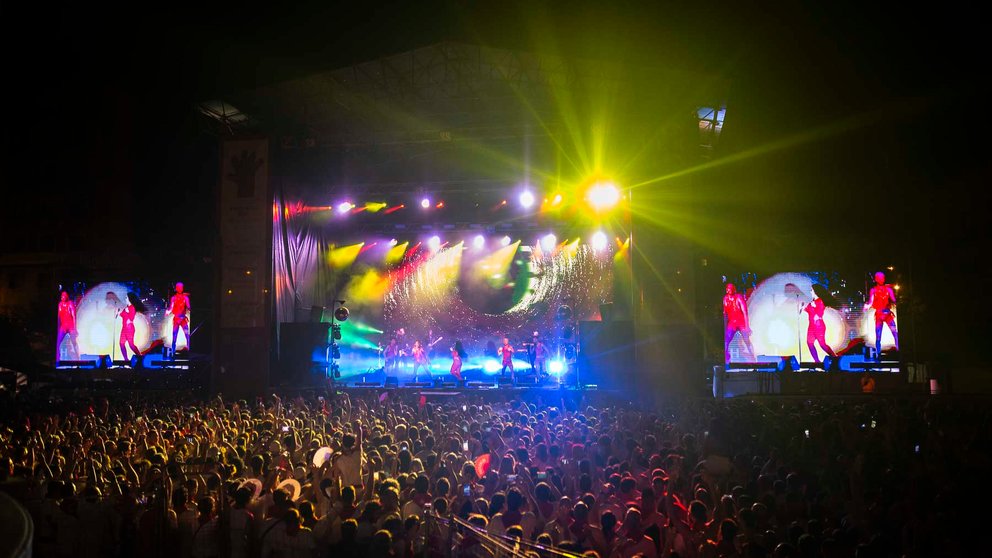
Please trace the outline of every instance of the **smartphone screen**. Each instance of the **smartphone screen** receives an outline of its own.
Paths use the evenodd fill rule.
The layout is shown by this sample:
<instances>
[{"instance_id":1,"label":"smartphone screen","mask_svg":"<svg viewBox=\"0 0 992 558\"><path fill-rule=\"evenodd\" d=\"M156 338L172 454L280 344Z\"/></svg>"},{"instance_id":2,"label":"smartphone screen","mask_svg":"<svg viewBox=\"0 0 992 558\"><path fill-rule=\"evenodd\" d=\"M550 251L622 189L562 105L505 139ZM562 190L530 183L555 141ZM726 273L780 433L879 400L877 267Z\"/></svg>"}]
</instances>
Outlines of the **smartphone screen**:
<instances>
[{"instance_id":1,"label":"smartphone screen","mask_svg":"<svg viewBox=\"0 0 992 558\"><path fill-rule=\"evenodd\" d=\"M469 484L465 484L463 488L463 492L464 496L470 496L471 494L471 485Z\"/></svg>"},{"instance_id":2,"label":"smartphone screen","mask_svg":"<svg viewBox=\"0 0 992 558\"><path fill-rule=\"evenodd\" d=\"M467 441L462 443L462 450L467 452L469 449L469 445Z\"/></svg>"},{"instance_id":3,"label":"smartphone screen","mask_svg":"<svg viewBox=\"0 0 992 558\"><path fill-rule=\"evenodd\" d=\"M513 474L515 475L508 475L507 477L507 481L510 483L516 482L518 475Z\"/></svg>"},{"instance_id":4,"label":"smartphone screen","mask_svg":"<svg viewBox=\"0 0 992 558\"><path fill-rule=\"evenodd\" d=\"M283 432L287 432L289 431L289 427L287 426L283 426L282 429Z\"/></svg>"},{"instance_id":5,"label":"smartphone screen","mask_svg":"<svg viewBox=\"0 0 992 558\"><path fill-rule=\"evenodd\" d=\"M547 473L545 472L538 472L536 476L537 479L540 480L546 480L547 478Z\"/></svg>"}]
</instances>

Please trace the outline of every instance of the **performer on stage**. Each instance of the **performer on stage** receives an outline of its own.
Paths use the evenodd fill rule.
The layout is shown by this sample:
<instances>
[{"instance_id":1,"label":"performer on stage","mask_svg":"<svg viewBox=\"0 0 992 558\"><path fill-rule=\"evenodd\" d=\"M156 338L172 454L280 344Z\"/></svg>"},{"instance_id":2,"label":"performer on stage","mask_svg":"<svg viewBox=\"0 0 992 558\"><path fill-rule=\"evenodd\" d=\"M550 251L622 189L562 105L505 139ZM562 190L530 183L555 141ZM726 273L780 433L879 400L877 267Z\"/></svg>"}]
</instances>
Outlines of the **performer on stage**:
<instances>
[{"instance_id":1,"label":"performer on stage","mask_svg":"<svg viewBox=\"0 0 992 558\"><path fill-rule=\"evenodd\" d=\"M523 345L527 352L528 361L530 364L532 370L536 370L536 347L539 335L538 331L534 331L533 335L531 340L523 343Z\"/></svg>"},{"instance_id":2,"label":"performer on stage","mask_svg":"<svg viewBox=\"0 0 992 558\"><path fill-rule=\"evenodd\" d=\"M825 340L826 324L823 318L826 306L820 291L823 287L817 284L814 284L811 291L813 300L803 308L807 312L809 319L806 339L808 348L813 359L817 363L821 362L814 343L818 342L825 352L832 357L836 356L834 352Z\"/></svg>"},{"instance_id":3,"label":"performer on stage","mask_svg":"<svg viewBox=\"0 0 992 558\"><path fill-rule=\"evenodd\" d=\"M174 357L176 349L178 332L180 327L182 328L186 339L187 352L191 347L188 313L190 309L190 303L189 294L184 292L184 284L178 281L175 286L175 293L170 299L169 304L166 310L166 315L172 315L172 354Z\"/></svg>"},{"instance_id":4,"label":"performer on stage","mask_svg":"<svg viewBox=\"0 0 992 558\"><path fill-rule=\"evenodd\" d=\"M547 376L547 368L548 350L546 346L539 337L534 337L534 369L541 379Z\"/></svg>"},{"instance_id":5,"label":"performer on stage","mask_svg":"<svg viewBox=\"0 0 992 558\"><path fill-rule=\"evenodd\" d=\"M399 363L400 352L400 348L395 337L392 337L384 352L384 370L387 376L392 375L396 375Z\"/></svg>"},{"instance_id":6,"label":"performer on stage","mask_svg":"<svg viewBox=\"0 0 992 558\"><path fill-rule=\"evenodd\" d=\"M413 371L414 375L414 382L418 381L418 371L420 367L423 367L429 377L431 377L430 367L431 365L426 349L421 344L419 340L415 341L411 351L414 362L414 367Z\"/></svg>"},{"instance_id":7,"label":"performer on stage","mask_svg":"<svg viewBox=\"0 0 992 558\"><path fill-rule=\"evenodd\" d=\"M892 307L896 302L896 296L893 288L885 283L885 274L880 271L874 274L875 285L869 292L869 301L864 305L865 312L870 308L874 309L875 331L875 339L876 359L880 358L881 352L881 342L883 325L887 325L892 334L897 352L899 348L898 334Z\"/></svg>"},{"instance_id":8,"label":"performer on stage","mask_svg":"<svg viewBox=\"0 0 992 558\"><path fill-rule=\"evenodd\" d=\"M462 361L463 358L467 358L467 354L460 340L456 340L454 344L451 348L452 364L450 370L450 374L455 377L458 381L462 381L463 379L461 375Z\"/></svg>"},{"instance_id":9,"label":"performer on stage","mask_svg":"<svg viewBox=\"0 0 992 558\"><path fill-rule=\"evenodd\" d=\"M726 283L726 294L723 298L723 308L725 320L725 362L731 362L729 347L736 334L740 333L746 347L748 358L754 361L754 351L751 343L749 322L746 301L743 295L737 293L734 284Z\"/></svg>"},{"instance_id":10,"label":"performer on stage","mask_svg":"<svg viewBox=\"0 0 992 558\"><path fill-rule=\"evenodd\" d=\"M498 349L502 359L502 368L500 374L501 376L505 375L506 371L509 370L511 376L511 380L515 380L514 370L514 366L512 361L514 350L510 343L508 338L504 336L502 346Z\"/></svg>"},{"instance_id":11,"label":"performer on stage","mask_svg":"<svg viewBox=\"0 0 992 558\"><path fill-rule=\"evenodd\" d=\"M68 337L70 346L68 353L70 358L78 358L78 346L76 340L78 335L76 327L76 308L66 291L62 291L60 297L60 301L58 305L58 332L56 350L56 360L57 364L61 359L61 347L64 340Z\"/></svg>"},{"instance_id":12,"label":"performer on stage","mask_svg":"<svg viewBox=\"0 0 992 558\"><path fill-rule=\"evenodd\" d=\"M140 352L135 343L134 337L135 333L135 327L134 322L139 310L144 311L144 306L136 294L129 292L127 295L128 304L118 312L122 321L122 325L119 340L122 360L129 360L126 348L130 347L133 355L139 354Z\"/></svg>"}]
</instances>

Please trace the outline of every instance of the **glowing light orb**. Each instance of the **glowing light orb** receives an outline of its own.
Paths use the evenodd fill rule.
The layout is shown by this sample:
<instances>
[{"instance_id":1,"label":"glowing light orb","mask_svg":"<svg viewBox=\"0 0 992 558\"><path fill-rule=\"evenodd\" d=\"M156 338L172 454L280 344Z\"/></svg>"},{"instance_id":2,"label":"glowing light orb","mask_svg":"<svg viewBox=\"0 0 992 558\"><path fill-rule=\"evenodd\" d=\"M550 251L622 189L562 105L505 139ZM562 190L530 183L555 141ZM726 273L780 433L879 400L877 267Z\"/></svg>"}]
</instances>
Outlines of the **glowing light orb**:
<instances>
[{"instance_id":1,"label":"glowing light orb","mask_svg":"<svg viewBox=\"0 0 992 558\"><path fill-rule=\"evenodd\" d=\"M564 363L559 360L554 360L548 363L548 369L551 374L557 375L561 374L564 370Z\"/></svg>"},{"instance_id":2,"label":"glowing light orb","mask_svg":"<svg viewBox=\"0 0 992 558\"><path fill-rule=\"evenodd\" d=\"M519 201L522 207L527 208L532 207L535 201L534 195L529 191L525 191L520 194Z\"/></svg>"},{"instance_id":3,"label":"glowing light orb","mask_svg":"<svg viewBox=\"0 0 992 558\"><path fill-rule=\"evenodd\" d=\"M437 251L440 247L441 242L439 236L435 235L428 240L428 247L433 251Z\"/></svg>"},{"instance_id":4,"label":"glowing light orb","mask_svg":"<svg viewBox=\"0 0 992 558\"><path fill-rule=\"evenodd\" d=\"M398 242L397 239L394 238L389 241L389 246L396 246Z\"/></svg>"},{"instance_id":5,"label":"glowing light orb","mask_svg":"<svg viewBox=\"0 0 992 558\"><path fill-rule=\"evenodd\" d=\"M505 236L501 239L500 244L505 247L509 245L511 243L511 239L509 236Z\"/></svg>"},{"instance_id":6,"label":"glowing light orb","mask_svg":"<svg viewBox=\"0 0 992 558\"><path fill-rule=\"evenodd\" d=\"M613 207L620 201L620 190L613 182L596 182L587 191L586 198L591 207L597 211L603 211Z\"/></svg>"},{"instance_id":7,"label":"glowing light orb","mask_svg":"<svg viewBox=\"0 0 992 558\"><path fill-rule=\"evenodd\" d=\"M484 236L480 235L476 235L473 240L473 244L474 248L479 249L483 248L485 244L485 240Z\"/></svg>"},{"instance_id":8,"label":"glowing light orb","mask_svg":"<svg viewBox=\"0 0 992 558\"><path fill-rule=\"evenodd\" d=\"M598 231L594 233L591 239L591 244L594 250L598 252L603 250L607 247L608 243L608 239L606 235L603 231Z\"/></svg>"},{"instance_id":9,"label":"glowing light orb","mask_svg":"<svg viewBox=\"0 0 992 558\"><path fill-rule=\"evenodd\" d=\"M553 251L557 243L557 237L552 233L550 233L541 238L540 245L543 251L548 252Z\"/></svg>"},{"instance_id":10,"label":"glowing light orb","mask_svg":"<svg viewBox=\"0 0 992 558\"><path fill-rule=\"evenodd\" d=\"M338 213L343 214L347 213L355 207L351 202L346 201L338 204L337 209Z\"/></svg>"},{"instance_id":11,"label":"glowing light orb","mask_svg":"<svg viewBox=\"0 0 992 558\"><path fill-rule=\"evenodd\" d=\"M558 205L562 202L562 198L563 199L561 194L556 194L553 199L552 201L552 205Z\"/></svg>"},{"instance_id":12,"label":"glowing light orb","mask_svg":"<svg viewBox=\"0 0 992 558\"><path fill-rule=\"evenodd\" d=\"M429 208L431 205L431 200L428 198L423 198L420 203L421 207L425 209Z\"/></svg>"},{"instance_id":13,"label":"glowing light orb","mask_svg":"<svg viewBox=\"0 0 992 558\"><path fill-rule=\"evenodd\" d=\"M499 372L501 369L501 365L498 360L492 359L487 359L484 363L483 368L485 372L491 374Z\"/></svg>"}]
</instances>

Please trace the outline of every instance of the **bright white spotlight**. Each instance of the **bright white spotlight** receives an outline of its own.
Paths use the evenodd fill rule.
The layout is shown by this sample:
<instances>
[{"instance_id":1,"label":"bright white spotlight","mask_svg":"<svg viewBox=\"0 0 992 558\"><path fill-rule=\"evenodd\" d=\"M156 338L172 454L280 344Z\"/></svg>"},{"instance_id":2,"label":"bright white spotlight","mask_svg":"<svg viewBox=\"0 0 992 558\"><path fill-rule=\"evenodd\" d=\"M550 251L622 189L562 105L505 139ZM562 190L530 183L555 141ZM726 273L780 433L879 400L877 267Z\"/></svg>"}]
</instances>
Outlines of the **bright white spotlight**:
<instances>
[{"instance_id":1,"label":"bright white spotlight","mask_svg":"<svg viewBox=\"0 0 992 558\"><path fill-rule=\"evenodd\" d=\"M389 241L389 245L392 246L393 246L397 245L398 241L394 238Z\"/></svg>"},{"instance_id":2,"label":"bright white spotlight","mask_svg":"<svg viewBox=\"0 0 992 558\"><path fill-rule=\"evenodd\" d=\"M564 363L559 360L553 360L548 363L548 371L552 374L557 375L561 374L564 370Z\"/></svg>"},{"instance_id":3,"label":"bright white spotlight","mask_svg":"<svg viewBox=\"0 0 992 558\"><path fill-rule=\"evenodd\" d=\"M509 236L504 236L501 240L500 242L503 247L508 246L511 242L511 240Z\"/></svg>"},{"instance_id":4,"label":"bright white spotlight","mask_svg":"<svg viewBox=\"0 0 992 558\"><path fill-rule=\"evenodd\" d=\"M541 238L540 245L543 251L548 252L553 251L557 243L557 237L552 233L550 233Z\"/></svg>"},{"instance_id":5,"label":"bright white spotlight","mask_svg":"<svg viewBox=\"0 0 992 558\"><path fill-rule=\"evenodd\" d=\"M620 192L617 186L611 182L597 182L588 189L586 194L586 198L591 207L597 211L601 211L609 209L616 205L620 199Z\"/></svg>"},{"instance_id":6,"label":"bright white spotlight","mask_svg":"<svg viewBox=\"0 0 992 558\"><path fill-rule=\"evenodd\" d=\"M439 236L436 235L431 237L428 241L428 246L432 251L436 251L440 248L441 242Z\"/></svg>"},{"instance_id":7,"label":"bright white spotlight","mask_svg":"<svg viewBox=\"0 0 992 558\"><path fill-rule=\"evenodd\" d=\"M484 363L483 368L486 373L493 374L499 372L501 368L500 364L497 360L493 359L487 359Z\"/></svg>"},{"instance_id":8,"label":"bright white spotlight","mask_svg":"<svg viewBox=\"0 0 992 558\"><path fill-rule=\"evenodd\" d=\"M477 249L483 248L485 244L485 240L484 236L480 234L481 235L476 235L473 239L473 246Z\"/></svg>"},{"instance_id":9,"label":"bright white spotlight","mask_svg":"<svg viewBox=\"0 0 992 558\"><path fill-rule=\"evenodd\" d=\"M595 252L596 251L602 251L607 247L608 243L608 239L606 235L603 231L598 231L594 233L591 239L591 244Z\"/></svg>"},{"instance_id":10,"label":"bright white spotlight","mask_svg":"<svg viewBox=\"0 0 992 558\"><path fill-rule=\"evenodd\" d=\"M519 201L522 207L527 208L532 207L535 201L534 195L528 190L526 190L520 194Z\"/></svg>"},{"instance_id":11,"label":"bright white spotlight","mask_svg":"<svg viewBox=\"0 0 992 558\"><path fill-rule=\"evenodd\" d=\"M344 214L352 210L355 206L351 202L345 201L337 204L337 210L340 214Z\"/></svg>"},{"instance_id":12,"label":"bright white spotlight","mask_svg":"<svg viewBox=\"0 0 992 558\"><path fill-rule=\"evenodd\" d=\"M430 199L425 197L421 200L420 204L422 208L427 209L431 206L431 201Z\"/></svg>"}]
</instances>

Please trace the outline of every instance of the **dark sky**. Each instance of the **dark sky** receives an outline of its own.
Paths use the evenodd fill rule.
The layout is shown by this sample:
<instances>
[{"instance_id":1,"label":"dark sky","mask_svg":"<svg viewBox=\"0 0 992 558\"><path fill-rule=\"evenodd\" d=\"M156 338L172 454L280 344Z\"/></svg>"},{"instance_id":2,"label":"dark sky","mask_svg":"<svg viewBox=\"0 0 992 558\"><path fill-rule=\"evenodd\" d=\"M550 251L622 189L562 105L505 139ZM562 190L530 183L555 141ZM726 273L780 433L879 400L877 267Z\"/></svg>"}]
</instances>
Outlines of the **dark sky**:
<instances>
[{"instance_id":1,"label":"dark sky","mask_svg":"<svg viewBox=\"0 0 992 558\"><path fill-rule=\"evenodd\" d=\"M918 10L907 4L876 6L871 3L695 3L690 7L631 2L480 2L462 1L356 5L327 2L250 5L170 4L139 12L135 5L105 6L91 3L60 7L37 3L4 4L2 18L12 32L5 33L6 104L4 187L14 201L3 210L6 249L22 244L46 227L127 251L201 261L213 213L214 139L204 133L193 108L195 101L450 39L528 50L552 37L560 53L581 57L639 56L648 61L663 59L732 79L737 122L728 120L727 133L739 150L860 115L875 115L871 128L757 163L752 171L809 174L791 197L798 212L818 208L853 222L847 237L832 245L806 229L803 235L826 250L864 246L866 250L892 251L902 262L911 257L918 296L926 298L928 330L943 336L933 352L975 355L987 328L984 317L992 305L981 285L989 272L988 153L984 117L987 94L979 85L985 69L985 33L974 9L946 3ZM158 211L187 234L176 235L164 227L140 226L127 233L135 213ZM167 268L167 258L143 257L141 265L153 274ZM821 190L817 177L831 176L840 187Z\"/></svg>"}]
</instances>

